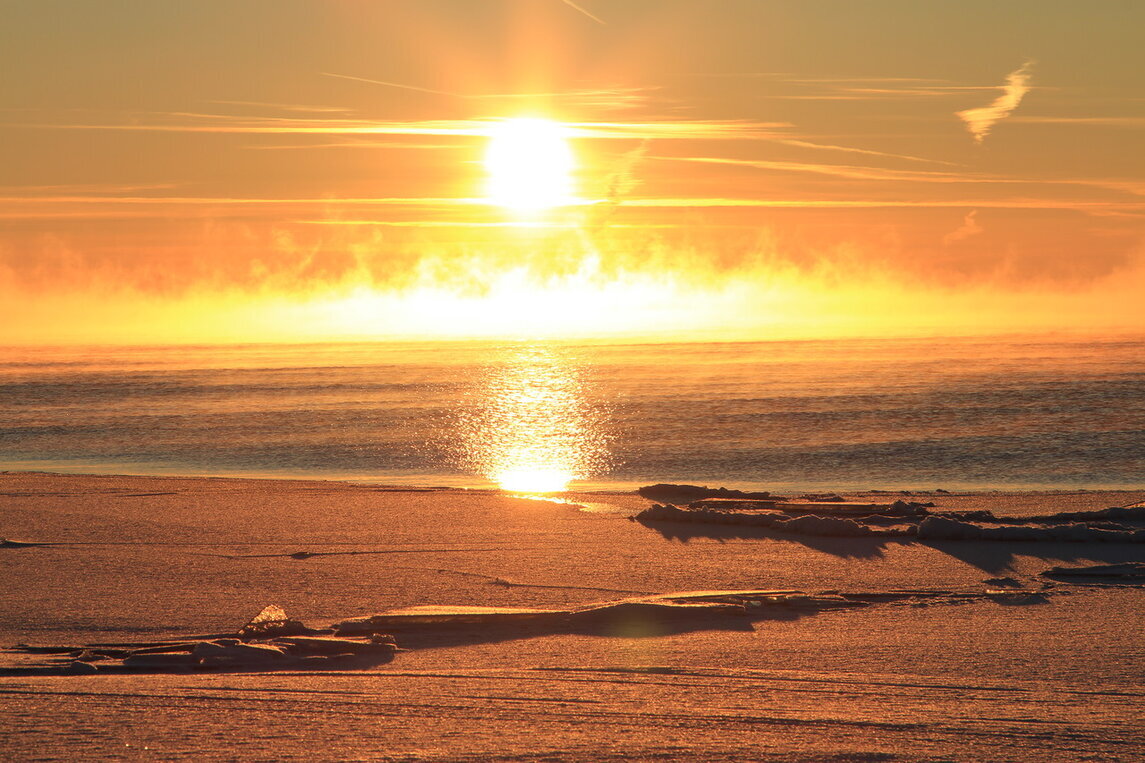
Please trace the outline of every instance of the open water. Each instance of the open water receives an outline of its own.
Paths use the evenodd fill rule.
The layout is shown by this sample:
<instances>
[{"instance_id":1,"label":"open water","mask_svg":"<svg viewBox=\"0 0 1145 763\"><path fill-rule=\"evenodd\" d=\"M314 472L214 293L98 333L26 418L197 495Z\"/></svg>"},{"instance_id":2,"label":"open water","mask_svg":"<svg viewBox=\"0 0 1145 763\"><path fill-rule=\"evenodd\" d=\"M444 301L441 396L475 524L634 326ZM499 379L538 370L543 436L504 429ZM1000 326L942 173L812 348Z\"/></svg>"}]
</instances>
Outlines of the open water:
<instances>
[{"instance_id":1,"label":"open water","mask_svg":"<svg viewBox=\"0 0 1145 763\"><path fill-rule=\"evenodd\" d=\"M153 474L276 476L349 479L400 485L503 486L526 491L553 489L571 479L573 488L629 487L650 482L686 482L768 489L981 489L1134 488L1145 482L1145 336L1009 337L603 345L536 343L382 343L114 348L9 348L0 352L0 469Z\"/></svg>"}]
</instances>

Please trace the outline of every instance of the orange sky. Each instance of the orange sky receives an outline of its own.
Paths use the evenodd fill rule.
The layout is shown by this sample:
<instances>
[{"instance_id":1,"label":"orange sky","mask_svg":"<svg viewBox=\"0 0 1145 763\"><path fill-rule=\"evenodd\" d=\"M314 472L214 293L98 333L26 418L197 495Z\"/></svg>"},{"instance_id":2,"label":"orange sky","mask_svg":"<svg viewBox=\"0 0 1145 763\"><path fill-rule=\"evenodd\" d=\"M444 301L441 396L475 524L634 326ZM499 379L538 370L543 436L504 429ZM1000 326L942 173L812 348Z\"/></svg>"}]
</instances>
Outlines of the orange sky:
<instances>
[{"instance_id":1,"label":"orange sky","mask_svg":"<svg viewBox=\"0 0 1145 763\"><path fill-rule=\"evenodd\" d=\"M1077 328L1140 330L1145 179L1145 54L1137 38L1145 23L1145 5L1131 1L994 1L542 0L292 1L98 4L76 1L15 3L0 34L0 61L7 78L0 100L0 343L132 342L543 334L557 336L646 335L769 336ZM538 115L567 124L578 202L522 220L485 199L484 151L498 119Z\"/></svg>"}]
</instances>

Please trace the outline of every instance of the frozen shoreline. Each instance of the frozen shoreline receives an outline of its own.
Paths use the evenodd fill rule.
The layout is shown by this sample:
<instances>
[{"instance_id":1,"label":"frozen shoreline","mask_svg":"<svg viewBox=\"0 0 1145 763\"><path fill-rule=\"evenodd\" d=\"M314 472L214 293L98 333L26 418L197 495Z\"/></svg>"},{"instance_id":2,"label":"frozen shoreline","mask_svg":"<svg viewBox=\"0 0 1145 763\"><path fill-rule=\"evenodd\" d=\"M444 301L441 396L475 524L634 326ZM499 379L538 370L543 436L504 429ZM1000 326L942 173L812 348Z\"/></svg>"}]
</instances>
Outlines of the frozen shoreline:
<instances>
[{"instance_id":1,"label":"frozen shoreline","mask_svg":"<svg viewBox=\"0 0 1145 763\"><path fill-rule=\"evenodd\" d=\"M689 620L687 627L650 629L647 620L623 619L589 627L516 629L471 623L443 630L395 633L400 651L390 663L364 669L187 675L0 676L12 758L103 758L148 747L161 757L260 757L258 747L220 743L275 735L274 757L474 760L666 756L682 759L860 759L1055 760L1119 760L1145 743L1134 719L1145 709L1140 646L1123 630L1145 610L1145 589L1132 583L1109 587L1091 578L1046 578L1046 570L1145 563L1142 544L939 541L912 545L881 538L767 537L724 526L646 527L626 519L652 503L635 495L569 495L588 507L481 491L388 489L334 482L76 476L0 474L0 537L60 545L0 549L9 584L0 594L0 645L157 641L184 634L226 632L271 603L310 625L428 606L576 610L597 602L675 591L769 589L825 597L914 595L864 606L777 606L747 617ZM953 510L987 509L1015 515L1101 509L1141 501L1145 493L935 495L926 498ZM1009 591L1041 592L1046 600L1016 601ZM143 724L140 719L161 710L164 724ZM74 724L94 713L81 736Z\"/></svg>"},{"instance_id":2,"label":"frozen shoreline","mask_svg":"<svg viewBox=\"0 0 1145 763\"><path fill-rule=\"evenodd\" d=\"M476 477L441 474L389 475L382 477L365 472L281 473L263 471L205 472L198 470L142 464L79 464L49 460L8 462L7 470L0 470L0 474L26 474L153 479L216 479L282 482L337 482L367 487L399 490L482 491L502 492L494 482ZM1083 486L1054 484L1021 484L1010 482L961 483L948 481L940 484L884 484L820 482L781 483L716 480L714 484L750 491L769 489L786 493L838 492L853 495L1039 496L1145 494L1136 484L1091 484ZM648 484L649 480L609 480L592 479L574 481L567 492L577 494L596 494L631 493Z\"/></svg>"}]
</instances>

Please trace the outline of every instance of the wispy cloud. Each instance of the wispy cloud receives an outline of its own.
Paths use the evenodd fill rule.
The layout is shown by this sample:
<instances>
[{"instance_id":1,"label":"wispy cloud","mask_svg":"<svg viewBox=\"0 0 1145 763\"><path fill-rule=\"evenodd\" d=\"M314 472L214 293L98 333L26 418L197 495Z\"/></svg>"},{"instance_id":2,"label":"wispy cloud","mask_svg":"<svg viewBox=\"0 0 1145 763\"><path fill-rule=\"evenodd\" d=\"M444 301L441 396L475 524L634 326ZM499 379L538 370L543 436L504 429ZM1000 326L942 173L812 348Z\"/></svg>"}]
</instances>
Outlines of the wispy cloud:
<instances>
[{"instance_id":1,"label":"wispy cloud","mask_svg":"<svg viewBox=\"0 0 1145 763\"><path fill-rule=\"evenodd\" d=\"M947 246L972 237L978 235L984 231L983 227L977 222L976 217L979 210L972 210L965 216L961 226L947 234L943 238L943 244Z\"/></svg>"},{"instance_id":2,"label":"wispy cloud","mask_svg":"<svg viewBox=\"0 0 1145 763\"><path fill-rule=\"evenodd\" d=\"M997 89L991 86L926 86L924 87L855 87L841 88L845 92L859 97L870 98L907 98L930 97L947 97L953 94L958 94L968 92L987 92Z\"/></svg>"},{"instance_id":3,"label":"wispy cloud","mask_svg":"<svg viewBox=\"0 0 1145 763\"><path fill-rule=\"evenodd\" d=\"M438 96L445 98L485 102L497 102L502 101L511 103L541 99L553 101L567 107L607 109L627 109L647 105L652 93L661 88L655 87L641 87L611 86L584 88L562 91L510 93L463 93L430 88L409 84L358 76L324 72L323 76Z\"/></svg>"},{"instance_id":4,"label":"wispy cloud","mask_svg":"<svg viewBox=\"0 0 1145 763\"><path fill-rule=\"evenodd\" d=\"M232 100L213 100L208 103L222 105L247 107L300 113L319 114L345 114L353 110L343 107L276 103L256 101Z\"/></svg>"},{"instance_id":5,"label":"wispy cloud","mask_svg":"<svg viewBox=\"0 0 1145 763\"><path fill-rule=\"evenodd\" d=\"M410 210L436 213L488 205L487 200L476 198L425 197L421 198L389 197L367 198L269 198L233 197L119 196L58 195L54 196L0 196L0 220L105 219L172 218L231 217L280 219L284 216L304 217L335 209L351 212L364 209Z\"/></svg>"},{"instance_id":6,"label":"wispy cloud","mask_svg":"<svg viewBox=\"0 0 1145 763\"><path fill-rule=\"evenodd\" d=\"M845 180L927 184L992 186L1016 188L1025 187L1042 195L1047 188L1062 188L1098 189L1117 192L1117 198L1108 200L1109 207L1136 211L1144 209L1137 200L1120 203L1126 196L1145 196L1145 184L1136 181L1105 178L1064 178L1054 179L1032 176L1007 176L971 171L916 170L859 165L762 159L746 159L710 156L680 156L658 155L647 157L653 160L748 168L766 171L801 173L831 177ZM1089 207L1089 202L1078 199L1076 204L1071 202L1066 206L1084 209ZM1047 208L1058 208L1059 200L1047 199ZM1022 200L1023 208L1027 201L1035 208L1040 204L1036 199ZM1096 201L1092 204L1097 207L1107 206L1107 201ZM776 143L799 143L800 141L780 140ZM985 206L971 203L967 206Z\"/></svg>"},{"instance_id":7,"label":"wispy cloud","mask_svg":"<svg viewBox=\"0 0 1145 763\"><path fill-rule=\"evenodd\" d=\"M736 166L767 170L810 173L848 179L867 180L916 181L938 183L958 183L981 182L986 178L979 176L952 172L896 169L851 165L843 165L772 160L740 159L720 157L684 157L656 156L660 160Z\"/></svg>"},{"instance_id":8,"label":"wispy cloud","mask_svg":"<svg viewBox=\"0 0 1145 763\"><path fill-rule=\"evenodd\" d=\"M733 74L700 74L691 76L754 80L767 83L769 88L768 98L774 100L849 101L895 100L925 98L948 98L969 92L988 92L998 89L993 86L971 86L954 84L948 80L929 78L899 77L812 77L778 73L755 73ZM777 88L791 88L793 92L776 92Z\"/></svg>"},{"instance_id":9,"label":"wispy cloud","mask_svg":"<svg viewBox=\"0 0 1145 763\"><path fill-rule=\"evenodd\" d=\"M609 179L607 197L609 201L614 202L629 194L640 184L635 174L636 166L646 157L649 141L645 140L641 142L639 146L623 155L620 160L618 168Z\"/></svg>"},{"instance_id":10,"label":"wispy cloud","mask_svg":"<svg viewBox=\"0 0 1145 763\"><path fill-rule=\"evenodd\" d=\"M328 149L403 150L454 150L459 147L453 144L443 143L430 143L407 141L396 141L348 140L346 141L306 143L298 144L272 144L248 145L243 147L252 150L305 150Z\"/></svg>"},{"instance_id":11,"label":"wispy cloud","mask_svg":"<svg viewBox=\"0 0 1145 763\"><path fill-rule=\"evenodd\" d=\"M153 132L345 135L401 135L487 137L501 119L383 121L364 119L236 116L223 114L172 112L136 116L130 122L112 123L36 123L11 124L7 126L40 129ZM620 121L564 122L571 137L610 139L690 139L739 140L775 137L792 125L786 122L757 122L741 120L666 120L662 121Z\"/></svg>"},{"instance_id":12,"label":"wispy cloud","mask_svg":"<svg viewBox=\"0 0 1145 763\"><path fill-rule=\"evenodd\" d=\"M168 183L133 184L94 183L90 184L15 185L0 185L0 196L11 194L22 194L25 198L35 199L43 197L56 198L64 195L83 194L94 198L145 191L164 191L177 188L178 184Z\"/></svg>"},{"instance_id":13,"label":"wispy cloud","mask_svg":"<svg viewBox=\"0 0 1145 763\"><path fill-rule=\"evenodd\" d=\"M1051 116L1023 116L1014 118L1014 121L1031 124L1091 125L1096 126L1133 128L1145 127L1145 116L1103 116L1081 117Z\"/></svg>"},{"instance_id":14,"label":"wispy cloud","mask_svg":"<svg viewBox=\"0 0 1145 763\"><path fill-rule=\"evenodd\" d=\"M1044 210L1070 210L1091 214L1109 214L1118 213L1138 217L1145 216L1145 204L1117 202L1022 198L987 199L977 197L966 197L942 200L900 199L774 199L727 197L696 197L692 198L642 198L627 200L623 206L647 208L770 208L847 209L916 208L922 209L981 208Z\"/></svg>"},{"instance_id":15,"label":"wispy cloud","mask_svg":"<svg viewBox=\"0 0 1145 763\"><path fill-rule=\"evenodd\" d=\"M614 122L573 122L565 123L577 136L593 138L644 139L697 139L720 140L745 140L777 137L794 125L787 122L757 122L742 120L670 120L672 121Z\"/></svg>"},{"instance_id":16,"label":"wispy cloud","mask_svg":"<svg viewBox=\"0 0 1145 763\"><path fill-rule=\"evenodd\" d=\"M460 120L432 120L386 121L352 118L313 118L274 116L241 116L225 114L190 112L158 112L130 115L130 121L118 122L103 122L9 123L8 127L63 130L94 130L144 132L352 135L397 135L482 136L487 135L493 120L466 119Z\"/></svg>"},{"instance_id":17,"label":"wispy cloud","mask_svg":"<svg viewBox=\"0 0 1145 763\"><path fill-rule=\"evenodd\" d=\"M976 142L981 144L997 122L1009 116L1019 105L1030 89L1030 72L1034 61L1027 61L1021 67L1007 75L1005 84L1000 88L1003 92L988 106L956 112L957 116L964 122Z\"/></svg>"},{"instance_id":18,"label":"wispy cloud","mask_svg":"<svg viewBox=\"0 0 1145 763\"><path fill-rule=\"evenodd\" d=\"M0 196L0 221L168 220L229 220L252 224L260 221L306 223L374 225L389 227L503 227L500 220L488 218L490 203L483 198L287 198L126 196L120 197L63 195L54 197ZM555 227L590 225L601 222L594 210L614 210L619 207L651 210L698 209L978 209L1068 210L1093 216L1114 216L1145 220L1145 203L1138 201L1086 200L1074 198L1034 198L1018 196L992 198L973 192L967 195L944 199L926 199L914 194L908 197L876 198L866 195L849 198L818 198L806 196L634 197L584 199L576 205L590 214L586 218L573 214ZM668 217L645 220L617 220L609 213L608 227L634 223L636 227L693 227L698 221ZM947 236L947 243L973 234L977 225L974 215L968 215L960 228Z\"/></svg>"},{"instance_id":19,"label":"wispy cloud","mask_svg":"<svg viewBox=\"0 0 1145 763\"><path fill-rule=\"evenodd\" d=\"M902 154L883 152L873 150L829 144L822 144L804 140L794 139L781 139L774 142L784 145L803 148L850 153L887 158L901 159L914 162L952 166L959 166L957 163Z\"/></svg>"},{"instance_id":20,"label":"wispy cloud","mask_svg":"<svg viewBox=\"0 0 1145 763\"><path fill-rule=\"evenodd\" d=\"M327 226L335 227L344 226L356 226L410 228L483 229L481 228L504 229L522 228L527 229L575 229L583 226L580 221L571 222L557 221L503 221L435 220L349 219L298 219L290 222L300 225Z\"/></svg>"},{"instance_id":21,"label":"wispy cloud","mask_svg":"<svg viewBox=\"0 0 1145 763\"><path fill-rule=\"evenodd\" d=\"M606 24L603 20L571 0L561 0L564 4L572 8L601 25Z\"/></svg>"},{"instance_id":22,"label":"wispy cloud","mask_svg":"<svg viewBox=\"0 0 1145 763\"><path fill-rule=\"evenodd\" d=\"M407 84L358 76L327 72L322 72L323 76L399 89L455 98L461 98L472 97L463 94L411 85Z\"/></svg>"},{"instance_id":23,"label":"wispy cloud","mask_svg":"<svg viewBox=\"0 0 1145 763\"><path fill-rule=\"evenodd\" d=\"M933 78L901 77L849 77L837 76L813 77L786 72L701 72L688 75L694 77L727 78L762 79L799 83L830 84L881 84L894 83L909 84L944 83L950 81Z\"/></svg>"}]
</instances>

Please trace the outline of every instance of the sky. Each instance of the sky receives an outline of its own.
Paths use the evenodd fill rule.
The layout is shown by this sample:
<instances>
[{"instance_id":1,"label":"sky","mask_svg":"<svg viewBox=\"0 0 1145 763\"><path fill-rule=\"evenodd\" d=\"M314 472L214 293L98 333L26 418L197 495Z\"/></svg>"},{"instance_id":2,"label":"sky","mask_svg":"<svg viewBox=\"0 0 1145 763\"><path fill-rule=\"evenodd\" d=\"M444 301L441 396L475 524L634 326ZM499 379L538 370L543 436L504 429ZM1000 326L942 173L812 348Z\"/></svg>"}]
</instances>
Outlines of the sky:
<instances>
[{"instance_id":1,"label":"sky","mask_svg":"<svg viewBox=\"0 0 1145 763\"><path fill-rule=\"evenodd\" d=\"M580 0L201 0L191 3L10 0L0 38L0 344L124 343L512 336L757 338L1035 331L1141 331L1137 296L1145 287L1145 47L1145 4L1130 0ZM490 199L490 142L518 117L555 125L571 158L571 190L561 203L523 213Z\"/></svg>"}]
</instances>

